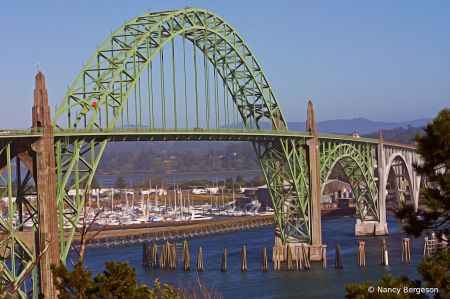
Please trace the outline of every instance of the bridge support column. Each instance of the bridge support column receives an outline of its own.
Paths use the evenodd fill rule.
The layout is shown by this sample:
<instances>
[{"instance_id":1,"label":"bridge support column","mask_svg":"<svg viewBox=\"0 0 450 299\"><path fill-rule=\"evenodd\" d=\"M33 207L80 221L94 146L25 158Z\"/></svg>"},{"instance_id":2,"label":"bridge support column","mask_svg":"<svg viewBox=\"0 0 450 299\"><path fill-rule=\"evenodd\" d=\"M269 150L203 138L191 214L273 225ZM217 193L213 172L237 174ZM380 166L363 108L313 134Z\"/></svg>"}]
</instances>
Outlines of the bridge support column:
<instances>
[{"instance_id":1,"label":"bridge support column","mask_svg":"<svg viewBox=\"0 0 450 299\"><path fill-rule=\"evenodd\" d=\"M36 77L36 87L34 95L33 118L33 128L42 127L45 135L32 145L32 148L35 152L33 170L37 188L38 216L38 240L39 252L43 251L50 241L54 242L50 245L48 250L41 259L39 265L39 276L40 292L47 298L57 298L56 290L54 289L50 267L51 263L59 264L59 257L57 212L56 193L55 163L54 140L53 128L51 125L50 108L48 105L48 100L47 91L45 87L45 77L40 71Z\"/></svg>"},{"instance_id":2,"label":"bridge support column","mask_svg":"<svg viewBox=\"0 0 450 299\"><path fill-rule=\"evenodd\" d=\"M310 214L309 213L311 229L311 242L310 261L322 261L322 252L321 248L322 244L321 215L320 200L321 202L321 192L320 173L318 132L317 134L313 105L311 101L309 101L308 106L307 127L307 131L315 133L313 137L305 142L308 147L308 162L309 168Z\"/></svg>"}]
</instances>

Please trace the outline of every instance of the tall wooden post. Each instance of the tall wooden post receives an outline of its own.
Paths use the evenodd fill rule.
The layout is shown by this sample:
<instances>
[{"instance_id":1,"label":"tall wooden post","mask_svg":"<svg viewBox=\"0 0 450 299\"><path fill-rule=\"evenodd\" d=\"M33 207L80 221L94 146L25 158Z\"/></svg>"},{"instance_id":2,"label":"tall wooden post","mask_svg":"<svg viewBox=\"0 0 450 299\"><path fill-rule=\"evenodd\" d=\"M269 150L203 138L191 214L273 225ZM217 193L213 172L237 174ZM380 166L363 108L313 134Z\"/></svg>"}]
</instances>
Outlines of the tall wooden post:
<instances>
[{"instance_id":1,"label":"tall wooden post","mask_svg":"<svg viewBox=\"0 0 450 299\"><path fill-rule=\"evenodd\" d=\"M54 140L54 133L51 123L50 108L48 104L48 97L45 82L45 77L40 71L36 77L36 87L34 93L34 105L32 109L33 119L33 128L43 128L43 137L31 145L35 154L33 170L37 188L38 214L39 227L38 228L38 243L40 252L47 246L48 242L53 241L48 250L42 258L39 264L40 292L47 298L56 298L56 292L53 286L50 264L59 262L58 230L57 215L56 190L55 165Z\"/></svg>"},{"instance_id":2,"label":"tall wooden post","mask_svg":"<svg viewBox=\"0 0 450 299\"><path fill-rule=\"evenodd\" d=\"M321 259L321 250L320 250L322 243L321 216L320 202L321 198L320 170L319 157L319 149L318 134L316 128L316 124L312 102L308 101L307 127L307 131L313 133L313 136L305 142L308 147L308 157L310 188L310 211L311 239L312 237L311 244L313 250L317 248L320 261ZM321 246L319 247L313 247L315 246Z\"/></svg>"}]
</instances>

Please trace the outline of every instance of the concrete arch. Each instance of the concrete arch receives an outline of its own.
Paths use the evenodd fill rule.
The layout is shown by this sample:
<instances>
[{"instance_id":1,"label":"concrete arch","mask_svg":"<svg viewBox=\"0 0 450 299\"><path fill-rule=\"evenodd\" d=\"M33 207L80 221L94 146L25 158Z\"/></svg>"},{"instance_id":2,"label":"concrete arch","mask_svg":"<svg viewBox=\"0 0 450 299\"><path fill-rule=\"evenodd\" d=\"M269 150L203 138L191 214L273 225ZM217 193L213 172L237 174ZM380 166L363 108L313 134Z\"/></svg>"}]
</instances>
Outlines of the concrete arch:
<instances>
[{"instance_id":1,"label":"concrete arch","mask_svg":"<svg viewBox=\"0 0 450 299\"><path fill-rule=\"evenodd\" d=\"M410 189L411 200L417 209L417 205L416 194L414 186L415 184L412 174L411 164L410 163L409 164L407 159L402 150L402 152L395 152L391 154L384 170L385 171L384 178L385 179L384 186L386 186L388 181L390 169L393 167L393 163L395 159L400 158L402 161L405 167L407 175L406 174L406 179L408 182ZM379 192L385 192L385 190L379 190ZM386 196L384 196L384 200L386 201ZM419 185L420 183L420 176L419 178Z\"/></svg>"}]
</instances>

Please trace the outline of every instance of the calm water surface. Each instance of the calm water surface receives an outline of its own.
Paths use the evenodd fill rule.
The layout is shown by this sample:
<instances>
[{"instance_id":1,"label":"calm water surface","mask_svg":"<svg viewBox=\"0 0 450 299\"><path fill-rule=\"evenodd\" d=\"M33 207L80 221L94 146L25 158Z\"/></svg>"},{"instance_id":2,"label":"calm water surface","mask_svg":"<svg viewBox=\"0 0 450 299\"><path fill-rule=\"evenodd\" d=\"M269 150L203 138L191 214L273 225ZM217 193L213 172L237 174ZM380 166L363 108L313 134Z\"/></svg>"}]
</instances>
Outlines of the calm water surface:
<instances>
[{"instance_id":1,"label":"calm water surface","mask_svg":"<svg viewBox=\"0 0 450 299\"><path fill-rule=\"evenodd\" d=\"M137 273L142 283L150 284L153 277L160 277L164 280L175 283L179 281L185 285L196 280L197 273L194 269L197 261L198 248L202 246L204 261L204 272L199 273L199 278L210 286L216 285L225 298L344 298L345 291L344 286L352 282L361 284L366 280L378 281L384 273L395 275L405 274L412 278L418 278L416 268L422 257L423 239L411 239L411 252L412 264L401 264L401 239L406 236L401 230L401 224L397 224L395 219L391 214L388 218L390 236L385 236L389 257L390 266L380 266L380 258L382 237L354 237L355 218L351 217L322 219L323 232L323 243L328 245L327 255L328 269L321 269L321 262L312 263L312 269L307 271L284 271L286 265L282 265L282 271L273 272L273 264L269 262L269 272L260 272L261 247L265 245L269 247L268 256L271 257L274 235L273 227L221 234L198 238L187 239L191 258L191 272L183 272L180 261L177 270L146 269L142 267L142 244L129 245L98 249L87 249L85 256L85 265L96 274L104 269L103 264L104 260L129 261L131 266L137 268ZM362 240L366 242L366 268L357 267L357 240ZM344 269L338 270L334 268L335 248L335 243L339 243L341 247ZM228 247L227 266L228 272L222 273L220 270L223 245ZM245 244L247 251L248 272L242 273L240 269L242 258L241 251ZM71 251L69 258L75 259L75 254Z\"/></svg>"}]
</instances>

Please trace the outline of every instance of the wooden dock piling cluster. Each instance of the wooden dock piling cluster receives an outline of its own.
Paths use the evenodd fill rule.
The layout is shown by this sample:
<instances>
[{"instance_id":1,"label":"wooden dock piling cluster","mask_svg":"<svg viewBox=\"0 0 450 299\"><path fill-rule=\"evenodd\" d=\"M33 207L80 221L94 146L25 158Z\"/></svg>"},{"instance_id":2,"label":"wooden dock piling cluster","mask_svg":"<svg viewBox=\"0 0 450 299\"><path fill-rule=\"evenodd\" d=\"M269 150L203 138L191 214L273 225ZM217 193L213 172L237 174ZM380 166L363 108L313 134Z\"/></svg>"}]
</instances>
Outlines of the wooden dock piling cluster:
<instances>
[{"instance_id":1,"label":"wooden dock piling cluster","mask_svg":"<svg viewBox=\"0 0 450 299\"><path fill-rule=\"evenodd\" d=\"M358 244L358 267L365 267L365 242L361 241L359 241Z\"/></svg>"},{"instance_id":2,"label":"wooden dock piling cluster","mask_svg":"<svg viewBox=\"0 0 450 299\"><path fill-rule=\"evenodd\" d=\"M261 260L262 266L261 270L264 272L268 271L267 254L266 246L264 245L262 249L262 262Z\"/></svg>"},{"instance_id":3,"label":"wooden dock piling cluster","mask_svg":"<svg viewBox=\"0 0 450 299\"><path fill-rule=\"evenodd\" d=\"M171 245L168 241L160 247L155 243L143 243L143 256L142 261L143 267L150 268L157 268L175 270L178 264L178 258L180 249L182 245L175 242ZM184 248L182 248L183 252L184 255ZM159 260L159 256L161 257Z\"/></svg>"},{"instance_id":4,"label":"wooden dock piling cluster","mask_svg":"<svg viewBox=\"0 0 450 299\"><path fill-rule=\"evenodd\" d=\"M178 263L178 258L180 255L184 271L190 271L190 258L187 240L184 240L182 244L175 242L171 245L168 241L159 247L156 243L143 243L143 253L142 266L148 268L150 267L155 268L176 270ZM299 270L307 270L311 269L309 257L310 254L308 245L302 244L303 245L274 246L272 259L274 264L274 271L281 271L281 261L286 260L286 271ZM366 267L365 246L365 242L358 241L357 249L358 253L358 267ZM409 238L402 239L402 262L411 263ZM268 271L267 249L264 244L261 251L261 271L265 272ZM386 242L384 238L381 245L381 265L388 265L388 256ZM340 244L336 244L335 265L335 269L343 269ZM196 271L200 272L204 271L202 248L199 247ZM247 254L245 244L242 249L242 258L241 271L244 272L248 271L247 262ZM222 255L221 272L227 272L227 247L224 245ZM322 268L327 269L327 252L326 254L327 245L322 245Z\"/></svg>"}]
</instances>

